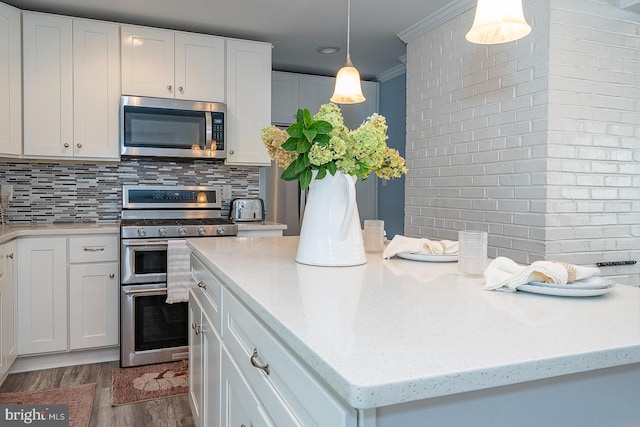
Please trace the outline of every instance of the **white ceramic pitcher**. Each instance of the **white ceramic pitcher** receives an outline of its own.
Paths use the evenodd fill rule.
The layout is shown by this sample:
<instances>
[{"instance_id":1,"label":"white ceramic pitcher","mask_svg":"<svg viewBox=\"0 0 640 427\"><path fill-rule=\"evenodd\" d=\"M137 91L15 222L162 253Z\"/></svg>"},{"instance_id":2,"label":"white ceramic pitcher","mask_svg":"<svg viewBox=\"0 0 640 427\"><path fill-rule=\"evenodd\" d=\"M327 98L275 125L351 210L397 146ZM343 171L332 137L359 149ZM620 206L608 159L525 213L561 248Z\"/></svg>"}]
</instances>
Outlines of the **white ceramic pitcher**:
<instances>
[{"instance_id":1,"label":"white ceramic pitcher","mask_svg":"<svg viewBox=\"0 0 640 427\"><path fill-rule=\"evenodd\" d=\"M332 176L328 173L323 179L316 180L314 170L314 178L311 182L303 219L299 240L296 261L303 264L319 266L352 266L366 263L366 259L356 200L355 185L356 178L339 172Z\"/></svg>"}]
</instances>

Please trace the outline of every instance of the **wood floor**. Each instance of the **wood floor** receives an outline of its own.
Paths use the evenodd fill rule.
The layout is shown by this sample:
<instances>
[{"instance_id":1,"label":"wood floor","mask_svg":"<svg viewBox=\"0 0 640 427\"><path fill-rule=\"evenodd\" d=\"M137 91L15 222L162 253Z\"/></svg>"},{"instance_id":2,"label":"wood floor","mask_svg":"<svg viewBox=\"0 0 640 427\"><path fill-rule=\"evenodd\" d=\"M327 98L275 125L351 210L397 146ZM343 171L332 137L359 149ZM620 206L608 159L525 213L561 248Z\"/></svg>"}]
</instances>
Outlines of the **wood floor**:
<instances>
[{"instance_id":1,"label":"wood floor","mask_svg":"<svg viewBox=\"0 0 640 427\"><path fill-rule=\"evenodd\" d=\"M75 366L12 374L8 376L0 388L0 392L29 391L96 383L96 392L89 427L191 427L195 426L191 413L187 395L114 407L111 406L111 386L112 370L118 367L118 361Z\"/></svg>"}]
</instances>

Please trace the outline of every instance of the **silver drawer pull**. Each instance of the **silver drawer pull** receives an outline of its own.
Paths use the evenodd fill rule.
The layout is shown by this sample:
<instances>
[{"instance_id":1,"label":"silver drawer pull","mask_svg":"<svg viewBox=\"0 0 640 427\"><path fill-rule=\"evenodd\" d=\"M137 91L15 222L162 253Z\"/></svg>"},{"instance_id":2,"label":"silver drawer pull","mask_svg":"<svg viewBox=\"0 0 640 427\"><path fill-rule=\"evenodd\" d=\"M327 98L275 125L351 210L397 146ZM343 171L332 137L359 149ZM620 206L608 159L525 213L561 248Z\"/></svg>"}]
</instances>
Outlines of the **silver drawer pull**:
<instances>
[{"instance_id":1,"label":"silver drawer pull","mask_svg":"<svg viewBox=\"0 0 640 427\"><path fill-rule=\"evenodd\" d=\"M270 369L269 364L264 365L260 365L257 361L258 353L257 348L254 348L253 353L250 359L251 364L255 367L262 370L263 371L268 375L270 374Z\"/></svg>"},{"instance_id":2,"label":"silver drawer pull","mask_svg":"<svg viewBox=\"0 0 640 427\"><path fill-rule=\"evenodd\" d=\"M198 282L197 285L198 287L204 289L205 291L207 287L206 284L202 281Z\"/></svg>"},{"instance_id":3,"label":"silver drawer pull","mask_svg":"<svg viewBox=\"0 0 640 427\"><path fill-rule=\"evenodd\" d=\"M102 252L106 249L103 247L84 247L83 250L85 252Z\"/></svg>"}]
</instances>

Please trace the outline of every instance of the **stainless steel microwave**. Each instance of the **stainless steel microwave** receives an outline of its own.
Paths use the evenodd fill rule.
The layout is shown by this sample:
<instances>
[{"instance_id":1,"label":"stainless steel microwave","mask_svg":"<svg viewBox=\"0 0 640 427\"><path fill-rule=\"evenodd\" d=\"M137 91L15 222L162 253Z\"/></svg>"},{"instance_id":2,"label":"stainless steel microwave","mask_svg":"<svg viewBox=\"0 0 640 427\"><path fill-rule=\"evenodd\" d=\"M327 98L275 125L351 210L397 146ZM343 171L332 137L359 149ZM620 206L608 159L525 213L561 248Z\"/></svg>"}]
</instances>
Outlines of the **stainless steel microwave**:
<instances>
[{"instance_id":1,"label":"stainless steel microwave","mask_svg":"<svg viewBox=\"0 0 640 427\"><path fill-rule=\"evenodd\" d=\"M120 141L121 155L136 156L204 158L225 159L227 154L225 137L226 129L225 121L226 105L218 103L131 96L122 96L120 106Z\"/></svg>"}]
</instances>

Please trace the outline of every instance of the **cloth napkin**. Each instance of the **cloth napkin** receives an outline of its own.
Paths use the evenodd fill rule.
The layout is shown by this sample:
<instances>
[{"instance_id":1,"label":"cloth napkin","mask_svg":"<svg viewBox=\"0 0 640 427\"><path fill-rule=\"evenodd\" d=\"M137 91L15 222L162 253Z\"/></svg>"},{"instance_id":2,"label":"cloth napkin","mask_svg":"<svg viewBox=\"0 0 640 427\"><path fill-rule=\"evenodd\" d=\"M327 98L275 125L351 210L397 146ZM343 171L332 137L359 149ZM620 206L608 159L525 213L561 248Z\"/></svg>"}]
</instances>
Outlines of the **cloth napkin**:
<instances>
[{"instance_id":1,"label":"cloth napkin","mask_svg":"<svg viewBox=\"0 0 640 427\"><path fill-rule=\"evenodd\" d=\"M179 239L169 239L167 249L167 296L166 303L170 304L180 302L185 302L189 300L189 296L188 292L191 285L190 274L190 251L186 245L186 241Z\"/></svg>"},{"instance_id":2,"label":"cloth napkin","mask_svg":"<svg viewBox=\"0 0 640 427\"><path fill-rule=\"evenodd\" d=\"M600 274L600 270L595 267L580 266L558 261L537 261L528 266L519 265L509 258L503 257L498 257L491 262L484 272L485 283L484 290L501 290L515 292L519 286L531 282L539 282L564 285L589 278Z\"/></svg>"},{"instance_id":3,"label":"cloth napkin","mask_svg":"<svg viewBox=\"0 0 640 427\"><path fill-rule=\"evenodd\" d=\"M426 239L427 238L412 238L399 235L395 235L383 252L383 258L388 259L400 253L406 253L432 255L454 255L458 253L458 241L443 240L439 241Z\"/></svg>"}]
</instances>

